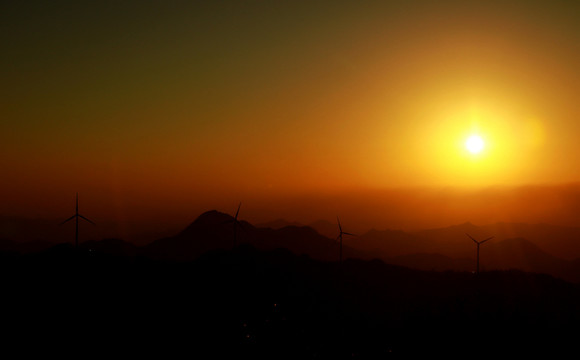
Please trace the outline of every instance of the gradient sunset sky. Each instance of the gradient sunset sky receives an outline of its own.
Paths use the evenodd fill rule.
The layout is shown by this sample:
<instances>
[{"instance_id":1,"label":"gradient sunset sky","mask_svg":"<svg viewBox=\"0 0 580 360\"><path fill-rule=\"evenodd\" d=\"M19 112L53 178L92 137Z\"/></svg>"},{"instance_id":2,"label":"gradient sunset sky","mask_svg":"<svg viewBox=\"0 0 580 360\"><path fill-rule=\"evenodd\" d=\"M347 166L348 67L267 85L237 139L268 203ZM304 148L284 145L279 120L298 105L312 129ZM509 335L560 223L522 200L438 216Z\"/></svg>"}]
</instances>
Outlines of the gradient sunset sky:
<instances>
[{"instance_id":1,"label":"gradient sunset sky","mask_svg":"<svg viewBox=\"0 0 580 360\"><path fill-rule=\"evenodd\" d=\"M389 226L413 226L396 208L425 218L442 216L437 204L446 204L445 221L552 220L542 217L558 208L571 216L565 223L575 223L580 191L572 190L580 180L580 101L580 2L570 1L155 1L100 1L13 1L0 4L1 87L0 116L1 214L69 217L77 190L93 217L110 219L149 218L184 220L212 208L233 212L241 200L249 220L287 217L300 220L300 207L313 212L307 218L333 218L337 212L362 214L361 207L374 214L370 224L394 212L401 216ZM471 217L464 212L494 198L504 217ZM486 144L481 154L470 154L463 145L471 134L478 134ZM543 213L521 218L515 214L543 200ZM466 205L457 191L476 192L479 200ZM327 200L336 196L346 199L341 205ZM524 189L534 189L537 199Z\"/></svg>"}]
</instances>

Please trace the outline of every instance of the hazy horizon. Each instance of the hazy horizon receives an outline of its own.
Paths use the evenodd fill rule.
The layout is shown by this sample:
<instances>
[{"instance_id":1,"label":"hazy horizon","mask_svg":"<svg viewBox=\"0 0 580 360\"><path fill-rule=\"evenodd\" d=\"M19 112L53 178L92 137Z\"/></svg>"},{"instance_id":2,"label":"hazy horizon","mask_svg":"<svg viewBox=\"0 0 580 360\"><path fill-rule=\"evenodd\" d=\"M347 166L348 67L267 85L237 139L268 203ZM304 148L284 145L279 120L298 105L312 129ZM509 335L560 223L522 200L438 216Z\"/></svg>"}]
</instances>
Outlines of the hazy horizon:
<instances>
[{"instance_id":1,"label":"hazy horizon","mask_svg":"<svg viewBox=\"0 0 580 360\"><path fill-rule=\"evenodd\" d=\"M255 225L281 219L306 225L319 220L324 220L334 223L339 215L344 225L354 232L365 232L371 229L413 231L451 226L469 222L476 225L488 225L501 222L512 223L545 224L580 227L580 183L556 186L492 187L477 189L444 188L438 189L416 188L379 190L368 189L310 194L295 194L284 196L268 194L225 194L218 199L213 196L205 198L157 199L148 204L140 197L123 196L115 194L79 192L80 213L97 223L97 227L87 224L82 225L91 238L117 237L127 240L152 240L158 237L173 235L182 230L205 211L216 210L233 215L241 200L240 218ZM74 194L65 193L46 193L42 203L32 196L19 204L3 203L0 216L50 220L56 224L74 214ZM20 204L20 211L9 211L17 209Z\"/></svg>"}]
</instances>

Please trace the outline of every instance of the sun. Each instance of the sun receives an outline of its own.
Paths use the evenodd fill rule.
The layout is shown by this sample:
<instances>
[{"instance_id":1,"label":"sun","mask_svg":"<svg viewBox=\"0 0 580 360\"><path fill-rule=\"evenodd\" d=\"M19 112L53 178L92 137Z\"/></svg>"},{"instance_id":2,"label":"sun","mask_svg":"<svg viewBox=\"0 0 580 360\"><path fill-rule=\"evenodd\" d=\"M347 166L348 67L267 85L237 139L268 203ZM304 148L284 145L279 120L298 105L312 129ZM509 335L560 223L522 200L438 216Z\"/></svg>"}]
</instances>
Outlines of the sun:
<instances>
[{"instance_id":1,"label":"sun","mask_svg":"<svg viewBox=\"0 0 580 360\"><path fill-rule=\"evenodd\" d=\"M472 136L468 137L465 143L465 146L468 151L473 154L477 154L481 152L484 148L485 144L483 140L480 136L476 135L470 135Z\"/></svg>"}]
</instances>

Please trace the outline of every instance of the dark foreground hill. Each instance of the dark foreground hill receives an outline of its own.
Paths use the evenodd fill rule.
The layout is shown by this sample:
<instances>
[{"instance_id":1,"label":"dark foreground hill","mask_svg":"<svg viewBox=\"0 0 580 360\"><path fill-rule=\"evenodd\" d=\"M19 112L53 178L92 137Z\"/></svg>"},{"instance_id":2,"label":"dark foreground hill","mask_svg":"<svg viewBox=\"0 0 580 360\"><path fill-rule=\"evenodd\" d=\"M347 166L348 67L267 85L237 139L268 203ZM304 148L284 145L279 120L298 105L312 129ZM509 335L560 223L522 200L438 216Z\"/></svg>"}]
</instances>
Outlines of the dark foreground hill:
<instances>
[{"instance_id":1,"label":"dark foreground hill","mask_svg":"<svg viewBox=\"0 0 580 360\"><path fill-rule=\"evenodd\" d=\"M96 355L216 358L227 355L245 358L329 358L384 358L403 354L440 355L501 354L576 353L577 324L580 319L580 289L576 286L549 276L513 271L484 272L478 277L466 272L425 272L386 264L381 261L346 260L341 269L337 262L321 262L283 250L261 251L249 246L208 252L193 261L181 262L154 260L140 256L119 256L87 251L77 251L65 244L37 254L3 256L0 263L0 278L3 290L2 323L5 330L3 351L15 351L24 356L31 352L82 357Z\"/></svg>"}]
</instances>

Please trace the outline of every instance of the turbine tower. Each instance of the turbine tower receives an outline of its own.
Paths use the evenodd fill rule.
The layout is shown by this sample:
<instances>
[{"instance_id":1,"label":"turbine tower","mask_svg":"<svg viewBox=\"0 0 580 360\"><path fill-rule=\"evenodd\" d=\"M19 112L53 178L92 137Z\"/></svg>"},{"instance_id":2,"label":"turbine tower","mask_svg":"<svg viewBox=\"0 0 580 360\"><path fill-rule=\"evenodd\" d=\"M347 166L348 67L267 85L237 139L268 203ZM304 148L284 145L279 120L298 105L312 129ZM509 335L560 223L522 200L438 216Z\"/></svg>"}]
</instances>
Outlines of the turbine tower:
<instances>
[{"instance_id":1,"label":"turbine tower","mask_svg":"<svg viewBox=\"0 0 580 360\"><path fill-rule=\"evenodd\" d=\"M96 225L96 224L87 218L80 214L79 213L78 208L79 210L78 201L78 193L76 193L76 209L75 214L66 220L61 223L60 225L62 225L69 221L73 219L75 219L75 249L78 248L78 244L79 222L79 218L81 218L94 225Z\"/></svg>"},{"instance_id":2,"label":"turbine tower","mask_svg":"<svg viewBox=\"0 0 580 360\"><path fill-rule=\"evenodd\" d=\"M351 233L345 232L342 229L340 221L337 215L337 219L339 230L339 234L336 239L340 241L339 265L340 264L341 266L342 262L342 245L343 235L345 235L356 236L356 235Z\"/></svg>"},{"instance_id":3,"label":"turbine tower","mask_svg":"<svg viewBox=\"0 0 580 360\"><path fill-rule=\"evenodd\" d=\"M476 274L479 274L479 253L480 245L493 238L493 236L486 239L482 241L478 241L468 234L466 232L466 235L474 241L477 245L477 261Z\"/></svg>"}]
</instances>

